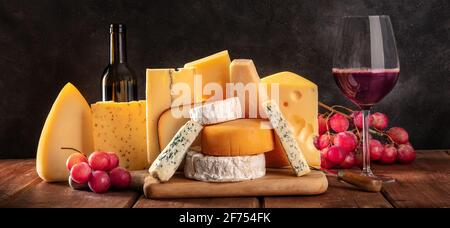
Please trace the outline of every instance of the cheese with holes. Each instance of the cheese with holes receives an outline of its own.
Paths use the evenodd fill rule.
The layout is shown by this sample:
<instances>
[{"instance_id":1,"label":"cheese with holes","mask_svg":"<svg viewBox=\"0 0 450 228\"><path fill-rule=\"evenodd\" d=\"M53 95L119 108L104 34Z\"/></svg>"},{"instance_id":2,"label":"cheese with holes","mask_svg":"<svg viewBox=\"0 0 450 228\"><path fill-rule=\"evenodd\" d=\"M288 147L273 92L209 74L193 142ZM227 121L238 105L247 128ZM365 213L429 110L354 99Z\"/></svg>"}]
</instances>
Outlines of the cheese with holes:
<instances>
[{"instance_id":1,"label":"cheese with holes","mask_svg":"<svg viewBox=\"0 0 450 228\"><path fill-rule=\"evenodd\" d=\"M270 100L263 103L262 106L274 129L279 138L290 164L297 176L301 176L306 174L310 172L310 169L306 160L298 144L298 143L294 137L288 122L286 121L277 104L274 101Z\"/></svg>"},{"instance_id":2,"label":"cheese with holes","mask_svg":"<svg viewBox=\"0 0 450 228\"><path fill-rule=\"evenodd\" d=\"M207 100L214 96L217 100L224 99L226 94L226 84L229 80L229 66L231 61L227 50L211 55L195 61L184 64L184 68L195 68L196 74L201 75L202 79L203 96L203 100ZM217 84L222 90L222 94L209 94L210 91L204 86L206 85L211 86L211 82ZM212 90L215 87L211 87Z\"/></svg>"},{"instance_id":3,"label":"cheese with holes","mask_svg":"<svg viewBox=\"0 0 450 228\"><path fill-rule=\"evenodd\" d=\"M240 100L242 108L245 118L259 118L258 112L259 108L258 91L260 80L258 73L254 64L252 60L248 59L236 59L231 62L230 67L230 85L227 89L227 97L237 96ZM231 85L233 89L230 88Z\"/></svg>"},{"instance_id":4,"label":"cheese with holes","mask_svg":"<svg viewBox=\"0 0 450 228\"><path fill-rule=\"evenodd\" d=\"M91 105L93 120L93 130L95 151L107 151L116 153L119 158L119 165L129 170L138 170L147 169L149 165L147 158L146 119L146 105L145 101L117 102L107 101L109 102L98 102Z\"/></svg>"},{"instance_id":5,"label":"cheese with holes","mask_svg":"<svg viewBox=\"0 0 450 228\"><path fill-rule=\"evenodd\" d=\"M194 121L190 120L178 131L170 142L158 156L152 164L149 169L150 175L154 177L163 182L168 181L174 174L182 162L185 156L188 149L200 133L203 127L203 126Z\"/></svg>"},{"instance_id":6,"label":"cheese with holes","mask_svg":"<svg viewBox=\"0 0 450 228\"><path fill-rule=\"evenodd\" d=\"M193 121L197 122L202 125L207 125L219 123L233 120L238 119L243 117L240 103L239 98L235 97L224 100L214 101L195 105L189 112L190 117Z\"/></svg>"},{"instance_id":7,"label":"cheese with holes","mask_svg":"<svg viewBox=\"0 0 450 228\"><path fill-rule=\"evenodd\" d=\"M185 177L201 181L210 182L235 182L256 179L265 176L266 171L265 162L265 158L263 154L248 156L217 157L213 156L206 156L201 153L194 151L189 151L186 156L184 171Z\"/></svg>"},{"instance_id":8,"label":"cheese with holes","mask_svg":"<svg viewBox=\"0 0 450 228\"><path fill-rule=\"evenodd\" d=\"M190 105L185 107L175 107L165 111L160 117L158 121L158 135L160 150L164 149L172 139L177 132L186 122L190 120L189 115ZM200 141L201 137L199 137L191 144L194 146L201 146Z\"/></svg>"},{"instance_id":9,"label":"cheese with holes","mask_svg":"<svg viewBox=\"0 0 450 228\"><path fill-rule=\"evenodd\" d=\"M240 119L232 121L213 125L205 126L201 134L202 152L207 155L220 156L240 156L261 154L270 151L274 149L274 140L273 130L263 126L266 121L261 119Z\"/></svg>"},{"instance_id":10,"label":"cheese with holes","mask_svg":"<svg viewBox=\"0 0 450 228\"><path fill-rule=\"evenodd\" d=\"M178 71L173 69L147 69L146 74L146 96L147 118L147 158L149 163L153 162L160 152L160 148L163 148L159 145L158 138L158 122L162 114L173 106L173 102L181 96L187 97L185 104L195 103L197 100L201 100L201 91L195 91L194 81L195 73L195 69L179 69ZM186 94L178 93L180 88L185 88ZM199 94L200 98L196 98L194 94ZM182 103L176 105L184 105Z\"/></svg>"},{"instance_id":11,"label":"cheese with holes","mask_svg":"<svg viewBox=\"0 0 450 228\"><path fill-rule=\"evenodd\" d=\"M279 83L279 106L288 123L291 126L294 137L297 141L300 148L303 152L306 159L311 166L320 167L320 153L315 147L313 143L314 136L318 135L318 123L317 119L318 113L318 90L317 85L306 79L300 76L290 72L281 72L261 79L261 83L267 83L270 91L270 84ZM278 156L284 156L283 148L276 145L275 143L275 150L266 154L266 159L271 167L279 167L287 165L284 161L287 159L281 158ZM269 91L268 93L269 97L271 94ZM271 159L271 157L276 159Z\"/></svg>"},{"instance_id":12,"label":"cheese with holes","mask_svg":"<svg viewBox=\"0 0 450 228\"><path fill-rule=\"evenodd\" d=\"M71 83L67 83L60 92L53 105L48 115L42 130L37 150L36 163L36 169L40 178L47 182L67 181L69 173L66 167L66 159L77 150L87 155L93 152L94 146L92 132L92 120L91 111L87 102L78 90Z\"/></svg>"}]
</instances>

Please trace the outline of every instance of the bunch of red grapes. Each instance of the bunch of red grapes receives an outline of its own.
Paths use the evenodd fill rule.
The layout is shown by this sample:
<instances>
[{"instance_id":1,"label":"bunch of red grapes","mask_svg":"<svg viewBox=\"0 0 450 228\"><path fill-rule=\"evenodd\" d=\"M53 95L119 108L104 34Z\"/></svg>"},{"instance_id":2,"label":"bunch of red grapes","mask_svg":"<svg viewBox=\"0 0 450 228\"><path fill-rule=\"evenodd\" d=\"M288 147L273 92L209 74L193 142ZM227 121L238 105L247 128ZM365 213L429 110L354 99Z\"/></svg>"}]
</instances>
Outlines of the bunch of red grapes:
<instances>
[{"instance_id":1,"label":"bunch of red grapes","mask_svg":"<svg viewBox=\"0 0 450 228\"><path fill-rule=\"evenodd\" d=\"M336 111L334 108L330 108L330 112L318 115L319 131L319 135L314 141L315 147L321 151L321 167L326 169L337 168L348 169L357 166L362 167L362 125L363 116L361 112L351 110L344 107L351 115ZM386 114L377 112L369 116L369 124L370 130L369 139L370 155L371 161L377 162L381 164L391 164L397 162L403 164L408 164L414 161L416 156L415 150L410 143L408 134L406 130L400 127L393 127L387 130L389 120Z\"/></svg>"},{"instance_id":2,"label":"bunch of red grapes","mask_svg":"<svg viewBox=\"0 0 450 228\"><path fill-rule=\"evenodd\" d=\"M103 193L109 190L110 186L116 189L127 189L131 182L131 175L126 169L119 167L119 158L114 152L104 152L98 151L93 153L87 158L83 153L74 153L67 159L66 166L70 172L69 181L70 186L74 189L79 190L89 189L96 193Z\"/></svg>"}]
</instances>

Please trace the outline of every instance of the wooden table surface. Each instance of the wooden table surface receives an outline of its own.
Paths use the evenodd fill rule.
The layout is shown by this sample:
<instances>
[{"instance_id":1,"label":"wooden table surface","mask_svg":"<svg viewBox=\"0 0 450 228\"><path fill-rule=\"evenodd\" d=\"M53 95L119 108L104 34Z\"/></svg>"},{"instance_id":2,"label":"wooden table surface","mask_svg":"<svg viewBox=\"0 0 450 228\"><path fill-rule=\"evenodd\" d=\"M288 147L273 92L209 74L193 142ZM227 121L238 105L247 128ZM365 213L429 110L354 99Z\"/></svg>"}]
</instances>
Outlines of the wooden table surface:
<instances>
[{"instance_id":1,"label":"wooden table surface","mask_svg":"<svg viewBox=\"0 0 450 228\"><path fill-rule=\"evenodd\" d=\"M416 161L411 165L372 165L377 174L386 174L392 176L396 179L395 183L385 185L381 193L371 193L359 191L345 183L341 183L329 176L329 188L327 192L321 195L315 196L256 197L230 198L188 199L176 199L154 200L146 199L141 193L132 191L118 192L109 192L105 194L97 194L86 191L76 191L71 189L67 183L48 184L44 182L37 176L34 159L24 160L0 160L0 207L132 207L137 208L190 207L208 208L213 207L254 208L261 207L270 208L287 207L306 208L349 207L375 207L380 208L403 207L450 207L450 150L419 151Z\"/></svg>"}]
</instances>

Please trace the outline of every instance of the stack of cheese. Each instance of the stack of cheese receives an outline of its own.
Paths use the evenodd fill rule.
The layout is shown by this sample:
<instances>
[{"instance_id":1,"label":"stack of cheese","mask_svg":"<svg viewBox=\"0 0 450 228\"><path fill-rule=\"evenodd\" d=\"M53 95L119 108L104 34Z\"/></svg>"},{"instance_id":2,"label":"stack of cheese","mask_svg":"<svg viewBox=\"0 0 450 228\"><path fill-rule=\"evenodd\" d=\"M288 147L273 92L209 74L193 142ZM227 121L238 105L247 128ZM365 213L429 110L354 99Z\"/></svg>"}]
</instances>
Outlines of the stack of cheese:
<instances>
[{"instance_id":1,"label":"stack of cheese","mask_svg":"<svg viewBox=\"0 0 450 228\"><path fill-rule=\"evenodd\" d=\"M149 162L154 162L149 170L152 175L161 181L168 181L185 157L184 173L186 177L202 181L217 182L224 182L248 180L264 176L266 167L275 167L292 166L298 177L309 172L308 160L311 165L319 165L319 154L313 145L312 140L317 131L317 86L296 74L284 72L263 79L265 86L260 87L260 79L252 60L237 59L231 62L227 50L187 64L184 69L147 69L147 127ZM276 102L270 100L279 97L282 105L280 109ZM187 88L180 93L181 84ZM208 88L214 88L213 95ZM275 93L278 97L271 97Z\"/></svg>"},{"instance_id":2,"label":"stack of cheese","mask_svg":"<svg viewBox=\"0 0 450 228\"><path fill-rule=\"evenodd\" d=\"M313 138L318 132L317 120L318 94L316 85L298 75L288 72L282 72L260 79L252 60L231 60L226 50L213 55L188 63L182 69L147 69L146 100L120 103L114 102L97 102L90 107L79 91L70 83L63 88L55 101L44 125L39 142L36 165L39 176L46 181L66 181L69 174L65 165L67 158L78 151L87 155L96 150L116 152L120 158L120 165L130 170L146 169L151 165L151 170L157 177L161 173L161 181L168 180L175 171L181 161L186 160L185 175L190 178L209 181L234 181L251 179L263 176L267 167L277 168L291 165L299 176L304 174L308 166L320 166L320 155L313 145ZM253 97L246 89L252 89L253 85L259 94L267 95ZM184 153L176 153L178 148L175 144L184 148ZM297 162L303 159L303 154L308 164ZM280 102L266 102L272 99ZM220 120L220 115L226 115Z\"/></svg>"}]
</instances>

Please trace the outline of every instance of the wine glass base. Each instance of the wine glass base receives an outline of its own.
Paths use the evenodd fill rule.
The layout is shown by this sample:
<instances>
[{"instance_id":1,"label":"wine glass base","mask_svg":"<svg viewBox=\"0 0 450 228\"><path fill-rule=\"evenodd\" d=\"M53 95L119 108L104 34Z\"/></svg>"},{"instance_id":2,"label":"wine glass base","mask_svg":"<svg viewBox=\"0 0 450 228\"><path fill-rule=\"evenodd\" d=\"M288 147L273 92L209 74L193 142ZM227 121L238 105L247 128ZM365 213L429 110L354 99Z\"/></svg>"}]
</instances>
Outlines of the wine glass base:
<instances>
[{"instance_id":1,"label":"wine glass base","mask_svg":"<svg viewBox=\"0 0 450 228\"><path fill-rule=\"evenodd\" d=\"M381 180L384 183L394 183L395 181L395 179L389 176L381 175L375 175L371 172L362 172L361 175L366 176L373 178L377 180Z\"/></svg>"}]
</instances>

